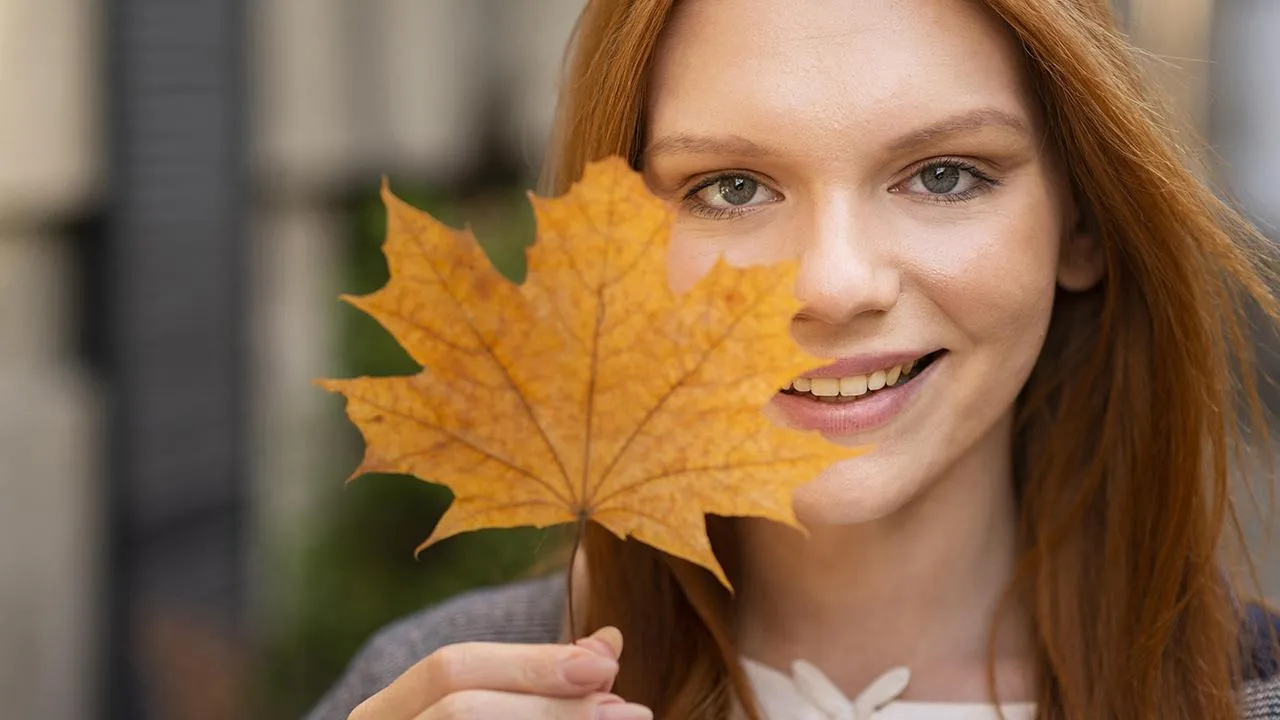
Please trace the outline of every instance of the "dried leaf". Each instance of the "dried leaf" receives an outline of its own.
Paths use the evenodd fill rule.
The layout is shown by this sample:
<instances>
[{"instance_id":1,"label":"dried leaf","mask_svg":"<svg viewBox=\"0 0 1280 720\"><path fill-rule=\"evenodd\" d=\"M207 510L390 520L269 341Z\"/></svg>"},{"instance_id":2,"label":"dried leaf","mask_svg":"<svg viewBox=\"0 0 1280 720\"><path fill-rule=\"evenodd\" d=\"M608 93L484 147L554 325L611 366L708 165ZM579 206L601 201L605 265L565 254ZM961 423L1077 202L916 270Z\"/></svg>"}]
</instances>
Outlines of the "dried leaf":
<instances>
[{"instance_id":1,"label":"dried leaf","mask_svg":"<svg viewBox=\"0 0 1280 720\"><path fill-rule=\"evenodd\" d=\"M517 287L494 271L471 233L449 228L382 189L388 212L387 258L392 279L369 296L344 298L377 319L424 369L415 376L322 381L322 386L348 397L347 413L366 439L366 456L352 477L369 472L407 473L449 486L456 498L422 548L458 533L487 527L547 526L587 519L707 568L728 586L705 533L705 515L758 516L796 525L790 494L832 462L852 454L815 434L785 430L768 423L760 409L783 383L817 363L791 340L788 326L799 305L792 295L794 267L733 268L721 262L686 294L676 295L667 282L667 245L674 210L647 192L642 179L618 157L589 165L581 181L560 199L531 198L537 221L537 241L528 252L528 279Z\"/></svg>"}]
</instances>

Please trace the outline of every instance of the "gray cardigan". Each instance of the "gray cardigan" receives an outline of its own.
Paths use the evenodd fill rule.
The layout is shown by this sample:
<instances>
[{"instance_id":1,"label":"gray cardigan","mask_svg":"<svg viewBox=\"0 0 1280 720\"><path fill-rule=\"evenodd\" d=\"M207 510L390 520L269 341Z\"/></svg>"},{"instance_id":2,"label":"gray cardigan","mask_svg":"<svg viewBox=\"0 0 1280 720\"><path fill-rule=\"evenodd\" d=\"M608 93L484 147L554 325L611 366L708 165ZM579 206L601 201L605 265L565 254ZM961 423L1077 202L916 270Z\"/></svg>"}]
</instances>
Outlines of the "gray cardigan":
<instances>
[{"instance_id":1,"label":"gray cardigan","mask_svg":"<svg viewBox=\"0 0 1280 720\"><path fill-rule=\"evenodd\" d=\"M544 578L470 592L391 624L377 633L356 655L341 678L326 694L308 716L306 720L344 720L357 705L383 688L419 660L444 645L473 640L521 643L557 643L561 631L564 585L562 576ZM1243 720L1280 720L1280 675L1271 661L1259 660L1253 674L1261 676L1245 684Z\"/></svg>"}]
</instances>

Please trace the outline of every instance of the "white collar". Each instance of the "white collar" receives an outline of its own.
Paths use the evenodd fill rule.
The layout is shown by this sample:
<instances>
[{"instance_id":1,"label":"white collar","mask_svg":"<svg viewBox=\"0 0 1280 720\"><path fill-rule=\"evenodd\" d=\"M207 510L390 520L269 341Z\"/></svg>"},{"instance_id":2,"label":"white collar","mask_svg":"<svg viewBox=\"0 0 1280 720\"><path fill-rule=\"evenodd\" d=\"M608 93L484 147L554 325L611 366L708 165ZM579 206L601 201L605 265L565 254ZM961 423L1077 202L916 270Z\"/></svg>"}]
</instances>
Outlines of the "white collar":
<instances>
[{"instance_id":1,"label":"white collar","mask_svg":"<svg viewBox=\"0 0 1280 720\"><path fill-rule=\"evenodd\" d=\"M790 675L744 656L741 661L765 718L770 720L986 720L1001 717L994 705L978 703L907 702L895 699L905 690L910 679L910 670L905 667L893 667L873 681L851 701L813 664L803 660L793 661ZM1036 707L1034 702L1002 704L1001 709L1006 720L1034 720Z\"/></svg>"}]
</instances>

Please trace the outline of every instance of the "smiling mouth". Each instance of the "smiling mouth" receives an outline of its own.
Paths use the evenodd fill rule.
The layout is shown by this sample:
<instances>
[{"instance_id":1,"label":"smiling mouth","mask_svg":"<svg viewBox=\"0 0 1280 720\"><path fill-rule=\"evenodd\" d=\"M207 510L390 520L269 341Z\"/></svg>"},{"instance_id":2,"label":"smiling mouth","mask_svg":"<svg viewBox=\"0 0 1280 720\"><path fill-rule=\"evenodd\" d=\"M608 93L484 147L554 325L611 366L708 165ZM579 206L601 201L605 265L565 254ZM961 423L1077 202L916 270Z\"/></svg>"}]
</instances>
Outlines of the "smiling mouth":
<instances>
[{"instance_id":1,"label":"smiling mouth","mask_svg":"<svg viewBox=\"0 0 1280 720\"><path fill-rule=\"evenodd\" d=\"M781 394L799 398L805 398L827 403L840 404L854 403L875 395L882 391L904 386L920 375L927 367L946 353L946 349L936 351L904 364L892 366L863 375L835 378L797 378L780 390Z\"/></svg>"}]
</instances>

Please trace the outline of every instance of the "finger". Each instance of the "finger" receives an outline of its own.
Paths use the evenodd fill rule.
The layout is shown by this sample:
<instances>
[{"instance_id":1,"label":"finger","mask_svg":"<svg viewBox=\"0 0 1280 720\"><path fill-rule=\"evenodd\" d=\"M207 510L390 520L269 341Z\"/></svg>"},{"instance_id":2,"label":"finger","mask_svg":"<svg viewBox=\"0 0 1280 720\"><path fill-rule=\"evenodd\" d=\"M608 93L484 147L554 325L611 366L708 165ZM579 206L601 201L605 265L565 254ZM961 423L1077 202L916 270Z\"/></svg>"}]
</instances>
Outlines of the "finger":
<instances>
[{"instance_id":1,"label":"finger","mask_svg":"<svg viewBox=\"0 0 1280 720\"><path fill-rule=\"evenodd\" d=\"M601 628L591 635L577 640L575 644L590 649L599 654L616 660L620 658L623 647L623 637L620 631L615 627L608 626Z\"/></svg>"},{"instance_id":2,"label":"finger","mask_svg":"<svg viewBox=\"0 0 1280 720\"><path fill-rule=\"evenodd\" d=\"M443 647L417 663L379 693L370 698L352 714L353 720L380 720L384 718L409 717L424 710L448 695L468 690L492 690L557 697L582 697L611 682L618 669L617 660L574 645L525 645L502 643L467 642Z\"/></svg>"},{"instance_id":3,"label":"finger","mask_svg":"<svg viewBox=\"0 0 1280 720\"><path fill-rule=\"evenodd\" d=\"M581 698L550 698L487 690L469 690L449 695L417 716L414 720L490 720L494 718L519 718L523 720L652 720L653 713L644 706L628 703L618 696L600 693Z\"/></svg>"}]
</instances>

